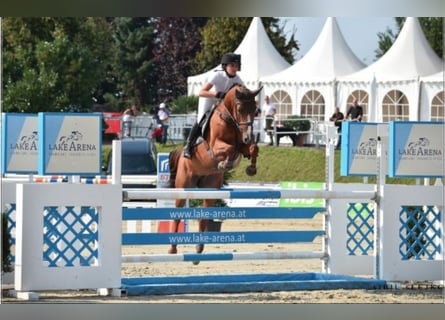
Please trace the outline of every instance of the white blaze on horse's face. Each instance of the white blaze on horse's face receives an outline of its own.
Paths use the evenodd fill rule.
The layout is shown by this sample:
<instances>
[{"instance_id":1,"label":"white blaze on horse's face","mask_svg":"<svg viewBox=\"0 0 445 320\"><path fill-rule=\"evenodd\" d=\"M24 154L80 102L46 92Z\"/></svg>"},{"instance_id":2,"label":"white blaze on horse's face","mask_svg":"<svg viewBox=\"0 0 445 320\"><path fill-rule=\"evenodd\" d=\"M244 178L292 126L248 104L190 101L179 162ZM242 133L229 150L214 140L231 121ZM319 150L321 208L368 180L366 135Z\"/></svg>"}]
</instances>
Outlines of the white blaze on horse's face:
<instances>
[{"instance_id":1,"label":"white blaze on horse's face","mask_svg":"<svg viewBox=\"0 0 445 320\"><path fill-rule=\"evenodd\" d=\"M246 144L254 143L254 139L253 124L254 119L253 118L254 116L249 113L247 116L247 121L249 124L247 130L247 135L244 142Z\"/></svg>"},{"instance_id":2,"label":"white blaze on horse's face","mask_svg":"<svg viewBox=\"0 0 445 320\"><path fill-rule=\"evenodd\" d=\"M247 129L247 134L246 141L243 142L246 144L251 143L253 139L253 125L249 125ZM247 122L251 124L253 123L250 113L249 115L248 113L247 118Z\"/></svg>"},{"instance_id":3,"label":"white blaze on horse's face","mask_svg":"<svg viewBox=\"0 0 445 320\"><path fill-rule=\"evenodd\" d=\"M245 144L249 144L254 142L253 126L254 116L255 112L257 108L255 100L255 96L260 92L262 88L259 89L253 92L244 87L242 90L236 90L236 119L237 125L242 135L242 142Z\"/></svg>"},{"instance_id":4,"label":"white blaze on horse's face","mask_svg":"<svg viewBox=\"0 0 445 320\"><path fill-rule=\"evenodd\" d=\"M248 100L246 101L240 101L237 104L237 119L236 119L238 127L242 135L241 139L243 144L248 144L253 142L253 124L254 112L252 108L252 101ZM256 109L256 104L255 107Z\"/></svg>"}]
</instances>

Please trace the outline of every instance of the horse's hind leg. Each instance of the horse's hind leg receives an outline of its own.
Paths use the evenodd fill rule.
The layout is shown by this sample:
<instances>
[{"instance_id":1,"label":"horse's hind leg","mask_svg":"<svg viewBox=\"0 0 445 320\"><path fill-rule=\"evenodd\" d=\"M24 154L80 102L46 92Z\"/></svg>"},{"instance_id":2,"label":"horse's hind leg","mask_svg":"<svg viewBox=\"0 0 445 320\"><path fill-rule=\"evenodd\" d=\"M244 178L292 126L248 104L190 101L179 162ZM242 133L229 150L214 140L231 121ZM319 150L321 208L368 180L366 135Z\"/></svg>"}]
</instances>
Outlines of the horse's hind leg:
<instances>
[{"instance_id":1,"label":"horse's hind leg","mask_svg":"<svg viewBox=\"0 0 445 320\"><path fill-rule=\"evenodd\" d=\"M172 233L177 233L179 229L179 227L181 220L174 220L170 222L169 227L169 232ZM171 244L169 249L168 252L170 254L176 254L177 252L177 245L175 244ZM177 200L176 201L176 207L183 207L185 203L185 200L179 199Z\"/></svg>"},{"instance_id":2,"label":"horse's hind leg","mask_svg":"<svg viewBox=\"0 0 445 320\"><path fill-rule=\"evenodd\" d=\"M199 224L198 222L199 228L199 232L203 232L206 231L206 227L208 223L208 220L199 220ZM204 244L200 243L201 244L196 244L195 248L197 253L199 254L203 252L204 248ZM194 266L195 265L197 265L201 262L199 261L193 261Z\"/></svg>"},{"instance_id":3,"label":"horse's hind leg","mask_svg":"<svg viewBox=\"0 0 445 320\"><path fill-rule=\"evenodd\" d=\"M169 232L172 233L177 233L179 228L179 225L181 220L173 220L175 221L171 221L169 225ZM168 252L170 254L176 254L177 252L177 245L175 244L171 244L169 249Z\"/></svg>"}]
</instances>

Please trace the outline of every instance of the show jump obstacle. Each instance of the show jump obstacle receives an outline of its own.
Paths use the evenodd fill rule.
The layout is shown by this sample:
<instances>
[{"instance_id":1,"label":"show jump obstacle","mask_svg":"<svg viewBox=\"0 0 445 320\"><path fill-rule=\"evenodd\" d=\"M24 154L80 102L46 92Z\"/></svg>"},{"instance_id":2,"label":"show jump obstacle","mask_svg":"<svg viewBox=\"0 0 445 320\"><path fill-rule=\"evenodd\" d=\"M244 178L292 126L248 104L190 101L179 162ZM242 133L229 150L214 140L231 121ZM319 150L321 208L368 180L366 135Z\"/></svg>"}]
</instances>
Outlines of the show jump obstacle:
<instances>
[{"instance_id":1,"label":"show jump obstacle","mask_svg":"<svg viewBox=\"0 0 445 320\"><path fill-rule=\"evenodd\" d=\"M11 233L14 258L14 291L19 298L31 299L37 296L36 292L44 290L98 289L103 293L119 295L124 291L130 295L211 292L229 292L356 288L382 288L395 281L414 280L444 280L443 245L443 137L436 133L444 128L443 123L400 122L381 125L346 123L343 131L341 157L341 171L342 175L376 176L377 183L334 183L334 154L336 129L329 127L326 149L326 181L324 190L284 189L188 189L122 190L120 170L113 171L111 183L97 185L81 183L79 175L99 175L101 162L100 117L78 114L42 114L36 115L8 115L2 124L2 174L24 174L28 180L8 178L2 179L2 208L8 217L8 229ZM121 278L122 263L139 263L238 260L320 259L322 273L303 273L220 275ZM135 221L173 220L179 216L200 220L204 215L211 219L313 219L318 213L323 215L323 227L318 230L216 232L171 234L162 232L136 232L134 227L122 233L122 223L133 226ZM204 243L311 243L320 236L322 240L321 250L305 252L242 252L165 255L159 254L121 255L122 246L161 245L181 242L189 244ZM211 196L222 199L323 199L323 206L308 208L279 207L207 208L177 208L166 205L176 198L198 199ZM391 185L386 183L387 177L435 178L435 185ZM156 208L126 206L124 200L158 199L165 202ZM113 168L120 168L120 141L113 141ZM42 179L53 175L63 176L62 182ZM161 171L158 175L159 186L169 175ZM38 146L32 143L38 137Z\"/></svg>"}]
</instances>

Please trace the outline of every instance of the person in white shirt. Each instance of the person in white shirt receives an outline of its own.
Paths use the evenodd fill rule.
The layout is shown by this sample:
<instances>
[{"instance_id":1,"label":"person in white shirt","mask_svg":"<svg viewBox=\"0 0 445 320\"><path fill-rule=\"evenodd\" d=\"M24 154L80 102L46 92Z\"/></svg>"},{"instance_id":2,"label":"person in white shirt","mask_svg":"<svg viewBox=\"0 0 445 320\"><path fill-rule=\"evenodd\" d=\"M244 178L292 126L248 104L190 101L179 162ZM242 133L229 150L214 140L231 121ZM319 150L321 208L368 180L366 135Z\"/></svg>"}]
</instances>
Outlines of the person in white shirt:
<instances>
[{"instance_id":1,"label":"person in white shirt","mask_svg":"<svg viewBox=\"0 0 445 320\"><path fill-rule=\"evenodd\" d=\"M162 130L162 134L161 143L165 144L167 141L167 135L169 124L168 126L168 121L170 114L170 112L167 107L165 103L161 103L159 107L158 116L159 119L161 123Z\"/></svg>"},{"instance_id":2,"label":"person in white shirt","mask_svg":"<svg viewBox=\"0 0 445 320\"><path fill-rule=\"evenodd\" d=\"M129 107L123 112L122 120L123 128L123 133L125 137L129 137L131 134L131 128L135 117L141 114L141 112L137 109L136 105L133 105Z\"/></svg>"},{"instance_id":3,"label":"person in white shirt","mask_svg":"<svg viewBox=\"0 0 445 320\"><path fill-rule=\"evenodd\" d=\"M191 130L187 139L183 154L183 156L190 159L192 156L193 147L200 133L202 122L205 118L206 113L220 100L223 99L227 91L235 84L246 85L237 73L241 67L241 55L233 53L227 53L222 56L221 62L222 70L215 71L204 85L199 92L199 96L197 122Z\"/></svg>"},{"instance_id":4,"label":"person in white shirt","mask_svg":"<svg viewBox=\"0 0 445 320\"><path fill-rule=\"evenodd\" d=\"M263 106L263 110L265 118L265 130L268 134L270 138L270 142L269 145L273 145L273 129L274 131L273 125L274 119L276 112L276 108L274 103L270 102L270 100L269 96L265 96L265 102Z\"/></svg>"}]
</instances>

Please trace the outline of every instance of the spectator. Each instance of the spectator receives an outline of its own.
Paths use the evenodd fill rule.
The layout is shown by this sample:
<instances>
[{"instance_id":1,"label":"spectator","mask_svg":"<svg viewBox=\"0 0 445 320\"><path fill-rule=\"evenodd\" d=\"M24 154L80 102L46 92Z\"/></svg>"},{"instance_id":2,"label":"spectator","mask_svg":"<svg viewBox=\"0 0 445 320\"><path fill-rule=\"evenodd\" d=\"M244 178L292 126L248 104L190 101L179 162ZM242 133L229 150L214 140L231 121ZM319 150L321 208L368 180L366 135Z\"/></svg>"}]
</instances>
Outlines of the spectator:
<instances>
[{"instance_id":1,"label":"spectator","mask_svg":"<svg viewBox=\"0 0 445 320\"><path fill-rule=\"evenodd\" d=\"M257 117L260 117L262 112L260 106L259 108L259 103L256 99L256 105L257 107L255 113L255 118L253 124L253 128L255 136L255 143L259 143L258 142L260 139L260 119Z\"/></svg>"},{"instance_id":2,"label":"spectator","mask_svg":"<svg viewBox=\"0 0 445 320\"><path fill-rule=\"evenodd\" d=\"M360 122L362 121L363 111L363 110L362 106L358 105L358 101L357 98L354 98L350 107L346 115L346 120L350 118L351 121L355 121Z\"/></svg>"},{"instance_id":3,"label":"spectator","mask_svg":"<svg viewBox=\"0 0 445 320\"><path fill-rule=\"evenodd\" d=\"M336 106L335 109L334 113L332 115L329 119L329 120L334 122L334 124L337 128L338 135L338 139L336 149L340 148L341 142L341 125L344 119L344 115L340 110L338 106Z\"/></svg>"},{"instance_id":4,"label":"spectator","mask_svg":"<svg viewBox=\"0 0 445 320\"><path fill-rule=\"evenodd\" d=\"M161 123L160 122L162 129L162 139L161 143L164 144L167 142L168 126L169 128L168 121L171 113L164 102L160 104L158 113L158 117Z\"/></svg>"},{"instance_id":5,"label":"spectator","mask_svg":"<svg viewBox=\"0 0 445 320\"><path fill-rule=\"evenodd\" d=\"M270 100L269 96L265 96L265 102L263 106L263 110L265 118L265 131L268 132L269 138L270 136L270 141L269 145L273 145L273 138L274 132L273 134L274 128L273 126L274 122L274 118L276 114L276 108L274 103L270 102Z\"/></svg>"},{"instance_id":6,"label":"spectator","mask_svg":"<svg viewBox=\"0 0 445 320\"><path fill-rule=\"evenodd\" d=\"M123 127L123 132L125 137L129 137L131 134L131 128L135 117L141 114L139 110L137 109L136 105L132 105L132 106L126 109L123 113L122 121Z\"/></svg>"},{"instance_id":7,"label":"spectator","mask_svg":"<svg viewBox=\"0 0 445 320\"><path fill-rule=\"evenodd\" d=\"M157 124L155 129L152 131L152 135L151 138L157 142L160 143L162 142L162 126L161 124Z\"/></svg>"}]
</instances>

